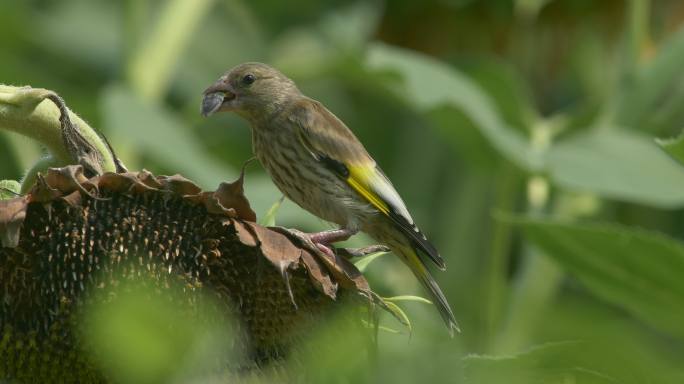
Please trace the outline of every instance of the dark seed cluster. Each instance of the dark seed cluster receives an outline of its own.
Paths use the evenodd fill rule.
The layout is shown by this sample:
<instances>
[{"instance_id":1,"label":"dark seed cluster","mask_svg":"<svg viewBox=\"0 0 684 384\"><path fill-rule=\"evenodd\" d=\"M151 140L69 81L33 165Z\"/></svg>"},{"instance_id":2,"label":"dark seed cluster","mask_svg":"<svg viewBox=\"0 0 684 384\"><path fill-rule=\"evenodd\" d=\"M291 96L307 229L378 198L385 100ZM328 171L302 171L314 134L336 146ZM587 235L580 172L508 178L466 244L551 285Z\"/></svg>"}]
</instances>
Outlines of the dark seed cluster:
<instances>
[{"instance_id":1,"label":"dark seed cluster","mask_svg":"<svg viewBox=\"0 0 684 384\"><path fill-rule=\"evenodd\" d=\"M237 322L236 346L246 352L248 366L261 366L282 358L321 313L329 307L330 299L314 287L303 265L294 265L287 271L296 309L282 275L261 253L259 248L243 244L236 234L232 219L207 213L205 208L173 194L154 191L130 194L100 191L101 200L84 196L81 205L73 206L60 199L45 204L29 203L18 247L0 249L0 377L25 382L98 382L104 379L80 344L77 320L79 311L90 302L102 296L97 294L126 282L141 279L151 282L162 295L169 286L183 286L181 300L192 303L198 292L212 296Z\"/></svg>"}]
</instances>

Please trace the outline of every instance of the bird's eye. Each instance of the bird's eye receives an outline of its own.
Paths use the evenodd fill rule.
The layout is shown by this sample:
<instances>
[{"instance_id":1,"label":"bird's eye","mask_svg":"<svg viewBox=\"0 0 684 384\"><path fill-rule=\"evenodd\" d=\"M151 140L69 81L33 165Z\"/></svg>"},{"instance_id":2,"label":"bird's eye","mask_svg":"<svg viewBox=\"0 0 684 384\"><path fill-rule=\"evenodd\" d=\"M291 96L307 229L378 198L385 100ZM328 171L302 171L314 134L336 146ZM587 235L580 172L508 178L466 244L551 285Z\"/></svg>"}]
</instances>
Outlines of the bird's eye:
<instances>
[{"instance_id":1,"label":"bird's eye","mask_svg":"<svg viewBox=\"0 0 684 384\"><path fill-rule=\"evenodd\" d=\"M247 74L242 78L242 82L246 85L249 85L253 83L256 79L256 77L252 74Z\"/></svg>"}]
</instances>

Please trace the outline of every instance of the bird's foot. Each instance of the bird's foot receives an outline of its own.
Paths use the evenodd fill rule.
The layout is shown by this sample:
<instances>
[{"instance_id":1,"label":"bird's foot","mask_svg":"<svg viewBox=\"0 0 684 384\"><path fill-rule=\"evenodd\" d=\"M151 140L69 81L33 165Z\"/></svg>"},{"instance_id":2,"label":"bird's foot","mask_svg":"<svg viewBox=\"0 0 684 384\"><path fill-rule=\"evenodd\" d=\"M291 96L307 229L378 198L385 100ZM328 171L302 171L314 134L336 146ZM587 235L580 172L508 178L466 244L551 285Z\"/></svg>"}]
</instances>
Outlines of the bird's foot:
<instances>
[{"instance_id":1,"label":"bird's foot","mask_svg":"<svg viewBox=\"0 0 684 384\"><path fill-rule=\"evenodd\" d=\"M299 230L281 227L269 227L272 229L298 240L306 247L316 253L320 252L332 259L335 257L335 248L331 245L337 242L346 240L357 232L357 231L346 229L341 229L331 230L313 233L305 233Z\"/></svg>"},{"instance_id":2,"label":"bird's foot","mask_svg":"<svg viewBox=\"0 0 684 384\"><path fill-rule=\"evenodd\" d=\"M341 228L339 229L324 231L308 234L314 243L329 244L347 240L359 231Z\"/></svg>"},{"instance_id":3,"label":"bird's foot","mask_svg":"<svg viewBox=\"0 0 684 384\"><path fill-rule=\"evenodd\" d=\"M330 258L334 258L335 254L332 246L325 245L321 243L314 243L314 244L317 248L319 250L324 253L324 254Z\"/></svg>"}]
</instances>

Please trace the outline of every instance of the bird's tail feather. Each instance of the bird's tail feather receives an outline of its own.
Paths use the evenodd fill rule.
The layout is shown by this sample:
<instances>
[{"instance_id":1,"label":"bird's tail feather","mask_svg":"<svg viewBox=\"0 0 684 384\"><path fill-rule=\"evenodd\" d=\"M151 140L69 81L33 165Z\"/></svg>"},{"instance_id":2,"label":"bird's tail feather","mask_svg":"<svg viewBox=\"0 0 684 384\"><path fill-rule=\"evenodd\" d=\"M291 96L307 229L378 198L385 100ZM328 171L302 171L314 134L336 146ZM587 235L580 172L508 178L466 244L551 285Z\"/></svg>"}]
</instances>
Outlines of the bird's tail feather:
<instances>
[{"instance_id":1,"label":"bird's tail feather","mask_svg":"<svg viewBox=\"0 0 684 384\"><path fill-rule=\"evenodd\" d=\"M413 248L407 245L389 245L394 253L400 256L423 286L428 292L434 304L437 308L442 318L446 325L451 336L456 332L460 332L460 329L448 302L442 291L417 253Z\"/></svg>"}]
</instances>

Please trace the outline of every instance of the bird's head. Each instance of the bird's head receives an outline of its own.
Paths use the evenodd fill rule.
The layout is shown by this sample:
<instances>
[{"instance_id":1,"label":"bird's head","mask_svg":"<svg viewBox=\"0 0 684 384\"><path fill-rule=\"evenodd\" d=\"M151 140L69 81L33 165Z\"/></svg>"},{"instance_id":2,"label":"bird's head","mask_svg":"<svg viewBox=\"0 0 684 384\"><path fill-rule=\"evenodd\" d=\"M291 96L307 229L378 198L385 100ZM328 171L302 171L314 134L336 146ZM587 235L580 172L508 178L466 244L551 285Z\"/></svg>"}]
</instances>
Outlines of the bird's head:
<instances>
[{"instance_id":1,"label":"bird's head","mask_svg":"<svg viewBox=\"0 0 684 384\"><path fill-rule=\"evenodd\" d=\"M201 107L201 114L206 117L218 112L227 111L235 112L244 117L250 119L260 116L267 116L278 110L286 103L294 97L300 94L294 82L277 70L265 64L253 62L238 65L219 78L216 82L207 88L203 93L203 99Z\"/></svg>"}]
</instances>

